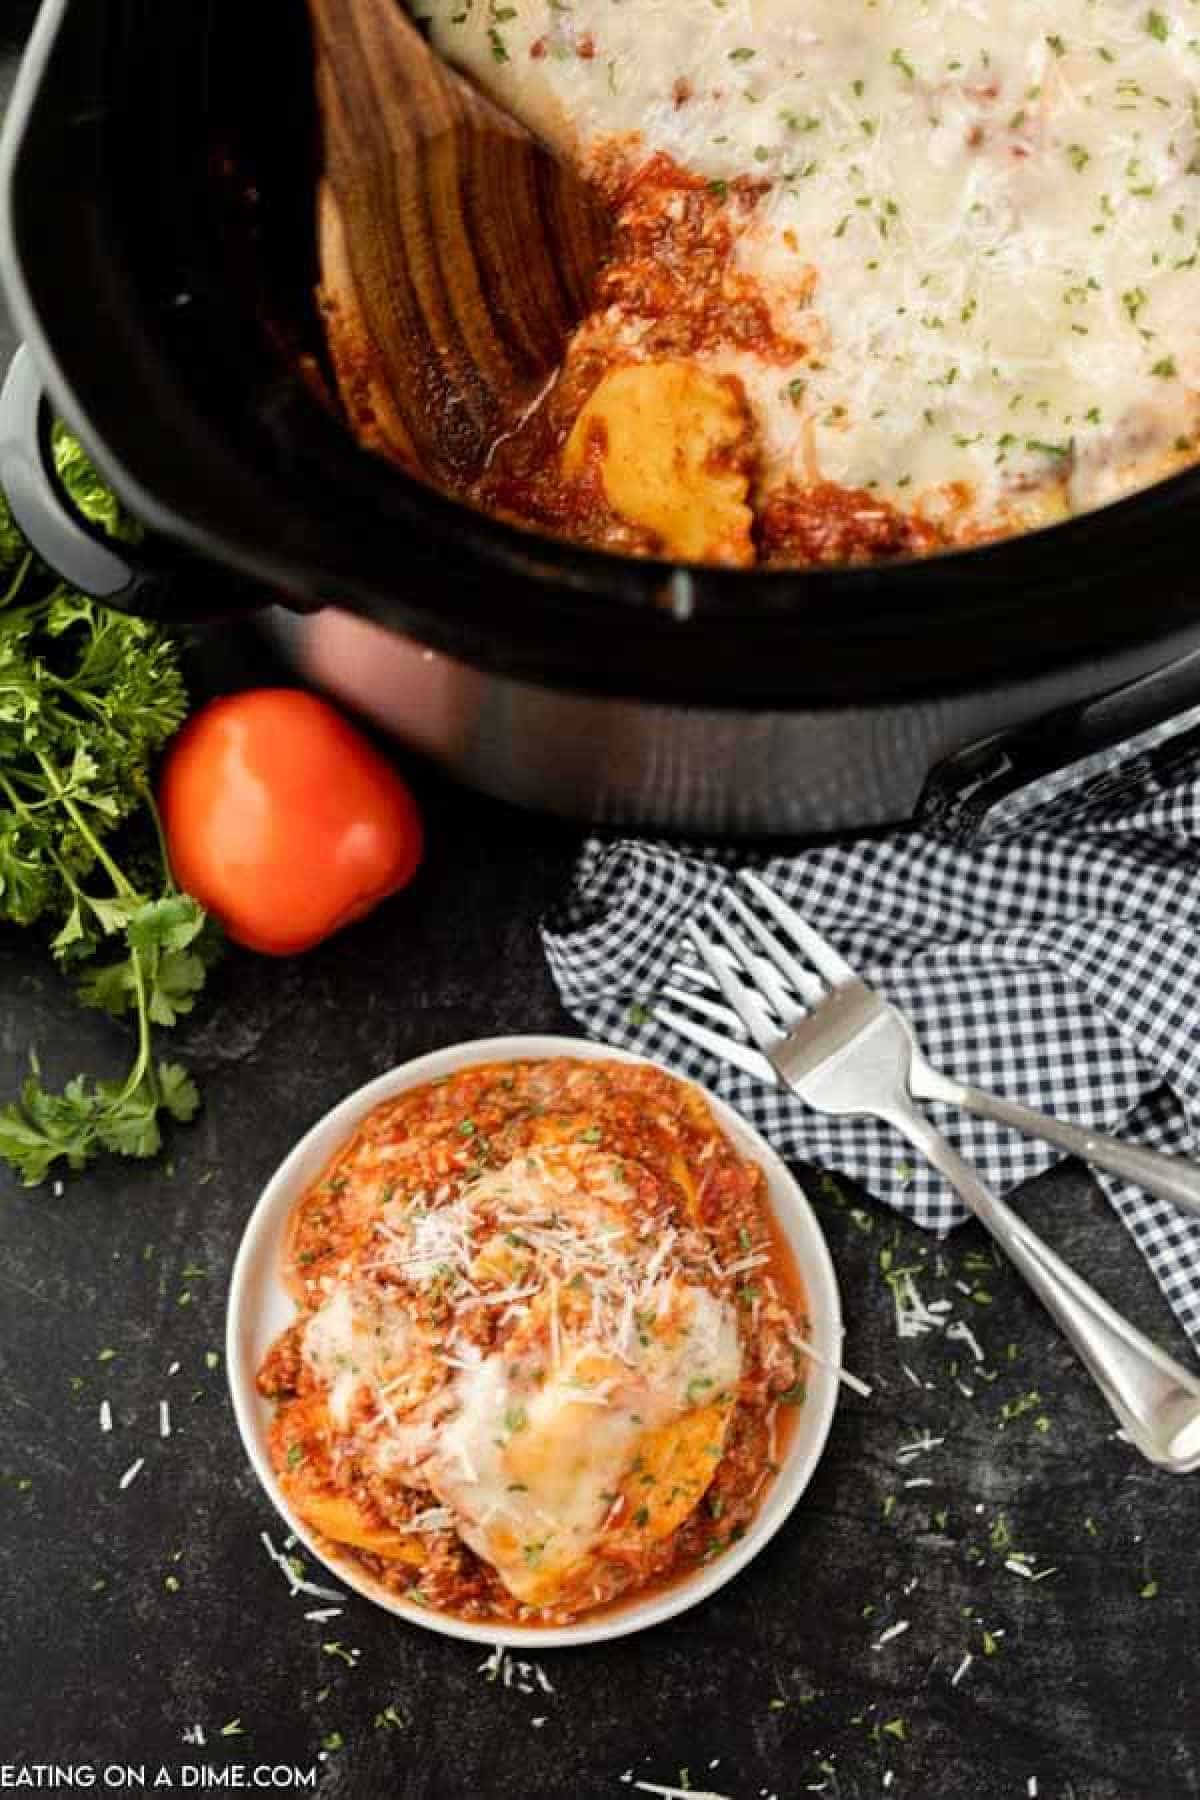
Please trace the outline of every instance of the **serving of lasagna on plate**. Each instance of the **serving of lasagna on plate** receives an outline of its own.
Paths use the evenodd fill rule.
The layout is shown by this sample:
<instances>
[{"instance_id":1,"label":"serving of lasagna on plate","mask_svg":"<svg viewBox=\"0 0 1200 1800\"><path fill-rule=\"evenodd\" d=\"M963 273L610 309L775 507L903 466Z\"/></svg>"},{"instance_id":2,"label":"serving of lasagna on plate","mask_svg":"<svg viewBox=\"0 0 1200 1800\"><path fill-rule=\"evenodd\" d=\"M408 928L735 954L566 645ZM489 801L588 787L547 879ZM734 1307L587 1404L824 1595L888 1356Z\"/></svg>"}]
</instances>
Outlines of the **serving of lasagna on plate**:
<instances>
[{"instance_id":1,"label":"serving of lasagna on plate","mask_svg":"<svg viewBox=\"0 0 1200 1800\"><path fill-rule=\"evenodd\" d=\"M1200 372L1200 21L1190 0L1042 0L413 0L436 48L597 182L616 214L615 250L546 398L496 450L470 497L502 515L607 548L734 565L812 565L917 553L1025 531L1124 494L1197 459Z\"/></svg>"},{"instance_id":2,"label":"serving of lasagna on plate","mask_svg":"<svg viewBox=\"0 0 1200 1800\"><path fill-rule=\"evenodd\" d=\"M468 1620L559 1625L688 1573L736 1544L759 1509L803 1400L808 1326L801 1283L768 1209L764 1173L733 1149L696 1089L647 1064L562 1058L475 1065L408 1090L373 1110L293 1210L284 1277L299 1311L260 1367L258 1389L275 1402L270 1452L286 1502L334 1558L351 1559L393 1594Z\"/></svg>"}]
</instances>

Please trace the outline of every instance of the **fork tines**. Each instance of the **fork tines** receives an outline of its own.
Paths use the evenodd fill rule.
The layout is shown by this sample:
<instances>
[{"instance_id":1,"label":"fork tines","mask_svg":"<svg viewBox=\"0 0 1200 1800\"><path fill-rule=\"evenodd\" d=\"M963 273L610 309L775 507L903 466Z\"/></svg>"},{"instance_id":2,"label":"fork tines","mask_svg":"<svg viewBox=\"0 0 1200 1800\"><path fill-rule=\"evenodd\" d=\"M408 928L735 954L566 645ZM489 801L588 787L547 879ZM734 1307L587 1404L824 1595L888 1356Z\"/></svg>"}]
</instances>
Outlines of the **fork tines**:
<instances>
[{"instance_id":1,"label":"fork tines","mask_svg":"<svg viewBox=\"0 0 1200 1800\"><path fill-rule=\"evenodd\" d=\"M770 1056L808 1009L819 1004L829 987L853 980L855 975L836 950L758 876L746 870L737 878L781 930L772 929L731 883L722 892L720 899L736 924L712 901L703 911L704 926L689 918L683 927L700 963L677 962L653 1009L656 1017L695 1045L763 1080L777 1080ZM799 949L811 967L800 961L791 945Z\"/></svg>"}]
</instances>

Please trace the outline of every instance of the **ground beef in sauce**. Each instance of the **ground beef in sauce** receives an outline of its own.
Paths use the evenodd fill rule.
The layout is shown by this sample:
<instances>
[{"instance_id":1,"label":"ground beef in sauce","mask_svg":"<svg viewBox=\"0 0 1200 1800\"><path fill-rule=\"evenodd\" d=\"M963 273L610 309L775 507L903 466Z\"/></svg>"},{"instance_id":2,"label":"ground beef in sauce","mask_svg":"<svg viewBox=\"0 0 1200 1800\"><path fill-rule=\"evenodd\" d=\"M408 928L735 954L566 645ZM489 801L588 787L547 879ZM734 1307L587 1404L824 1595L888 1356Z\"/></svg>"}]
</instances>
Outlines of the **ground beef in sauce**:
<instances>
[{"instance_id":1,"label":"ground beef in sauce","mask_svg":"<svg viewBox=\"0 0 1200 1800\"><path fill-rule=\"evenodd\" d=\"M774 566L820 566L881 560L924 553L937 548L942 536L935 527L914 516L902 514L868 489L848 489L825 482L803 487L791 485L768 494L758 518L760 560Z\"/></svg>"},{"instance_id":2,"label":"ground beef in sauce","mask_svg":"<svg viewBox=\"0 0 1200 1800\"><path fill-rule=\"evenodd\" d=\"M372 1530L403 1526L438 1505L429 1490L380 1473L366 1451L376 1405L363 1396L344 1431L331 1428L322 1388L302 1350L306 1321L328 1295L332 1276L369 1258L381 1209L403 1196L453 1194L491 1169L512 1167L530 1145L551 1138L609 1159L619 1168L631 1216L652 1221L655 1236L675 1232L673 1258L688 1281L704 1285L734 1306L743 1364L722 1449L702 1496L670 1536L600 1557L591 1573L588 1606L528 1608L512 1596L492 1566L449 1529L420 1531L412 1561L325 1539L333 1557L356 1561L389 1590L470 1619L557 1623L675 1577L728 1550L752 1519L784 1447L795 1408L803 1399L805 1317L796 1271L768 1211L762 1171L739 1156L717 1128L697 1091L646 1065L556 1060L480 1066L408 1092L376 1109L295 1208L285 1275L302 1313L263 1359L259 1389L278 1403L271 1450L282 1483L302 1516L306 1491L347 1496ZM450 1281L417 1283L385 1271L379 1281L396 1284L434 1343L462 1325L484 1354L508 1342L497 1309L457 1310ZM763 1246L763 1262L733 1275L751 1245Z\"/></svg>"}]
</instances>

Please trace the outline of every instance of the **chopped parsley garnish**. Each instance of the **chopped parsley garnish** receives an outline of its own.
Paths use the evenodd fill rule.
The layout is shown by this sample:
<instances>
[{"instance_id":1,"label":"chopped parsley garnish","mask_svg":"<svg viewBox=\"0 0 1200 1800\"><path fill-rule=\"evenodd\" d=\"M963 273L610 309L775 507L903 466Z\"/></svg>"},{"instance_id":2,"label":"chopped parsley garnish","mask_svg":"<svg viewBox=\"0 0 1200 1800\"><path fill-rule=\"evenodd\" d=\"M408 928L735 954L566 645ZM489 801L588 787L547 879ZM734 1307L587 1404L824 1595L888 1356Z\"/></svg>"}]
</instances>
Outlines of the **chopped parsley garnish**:
<instances>
[{"instance_id":1,"label":"chopped parsley garnish","mask_svg":"<svg viewBox=\"0 0 1200 1800\"><path fill-rule=\"evenodd\" d=\"M215 948L200 905L177 889L167 866L151 798L151 771L160 751L182 723L188 707L176 647L160 627L116 613L50 579L22 538L0 498L0 661L4 667L0 728L0 923L43 928L56 964L74 979L82 1003L136 1023L137 1047L127 1078L110 1081L78 1075L56 1094L43 1087L36 1061L17 1101L0 1108L0 1155L28 1185L37 1185L60 1159L78 1170L102 1153L148 1158L159 1150L164 1118L189 1119L200 1105L195 1086L180 1065L154 1060L154 1034L191 1010ZM129 540L139 535L73 438L55 426L50 444L57 473L78 509L102 533Z\"/></svg>"}]
</instances>

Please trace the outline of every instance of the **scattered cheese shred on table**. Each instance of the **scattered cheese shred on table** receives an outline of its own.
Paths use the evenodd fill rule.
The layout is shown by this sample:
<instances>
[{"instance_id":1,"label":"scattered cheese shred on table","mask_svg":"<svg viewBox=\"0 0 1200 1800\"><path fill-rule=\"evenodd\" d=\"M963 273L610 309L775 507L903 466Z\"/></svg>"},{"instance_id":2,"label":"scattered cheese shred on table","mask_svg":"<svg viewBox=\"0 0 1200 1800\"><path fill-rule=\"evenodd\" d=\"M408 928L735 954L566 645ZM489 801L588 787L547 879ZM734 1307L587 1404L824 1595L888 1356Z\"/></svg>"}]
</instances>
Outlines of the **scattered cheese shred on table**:
<instances>
[{"instance_id":1,"label":"scattered cheese shred on table","mask_svg":"<svg viewBox=\"0 0 1200 1800\"><path fill-rule=\"evenodd\" d=\"M118 1485L120 1490L126 1490L136 1478L144 1466L145 1458L140 1456L124 1473L121 1477Z\"/></svg>"},{"instance_id":2,"label":"scattered cheese shred on table","mask_svg":"<svg viewBox=\"0 0 1200 1800\"><path fill-rule=\"evenodd\" d=\"M711 1792L654 1783L636 1779L632 1784L636 1789L661 1797L661 1800L732 1800L731 1796Z\"/></svg>"},{"instance_id":3,"label":"scattered cheese shred on table","mask_svg":"<svg viewBox=\"0 0 1200 1800\"><path fill-rule=\"evenodd\" d=\"M896 1453L896 1461L903 1465L915 1460L919 1455L929 1452L945 1443L945 1437L933 1437L927 1430L921 1438L901 1447Z\"/></svg>"},{"instance_id":4,"label":"scattered cheese shred on table","mask_svg":"<svg viewBox=\"0 0 1200 1800\"><path fill-rule=\"evenodd\" d=\"M264 1531L259 1536L269 1557L280 1569L288 1583L292 1597L301 1593L314 1598L338 1602L346 1597L344 1593L309 1582L298 1576L287 1556L275 1548L268 1533ZM288 1538L287 1543L295 1543L295 1538Z\"/></svg>"},{"instance_id":5,"label":"scattered cheese shred on table","mask_svg":"<svg viewBox=\"0 0 1200 1800\"><path fill-rule=\"evenodd\" d=\"M957 1320L946 1327L946 1337L951 1340L960 1341L966 1345L976 1363L981 1364L985 1359L983 1351L976 1336L965 1321Z\"/></svg>"},{"instance_id":6,"label":"scattered cheese shred on table","mask_svg":"<svg viewBox=\"0 0 1200 1800\"><path fill-rule=\"evenodd\" d=\"M897 1335L902 1339L921 1336L940 1327L942 1322L938 1316L929 1312L909 1271L894 1271L887 1277L893 1300Z\"/></svg>"},{"instance_id":7,"label":"scattered cheese shred on table","mask_svg":"<svg viewBox=\"0 0 1200 1800\"><path fill-rule=\"evenodd\" d=\"M99 1424L101 1432L107 1433L112 1431L113 1423L110 1401L106 1399L101 1402L99 1412Z\"/></svg>"},{"instance_id":8,"label":"scattered cheese shred on table","mask_svg":"<svg viewBox=\"0 0 1200 1800\"><path fill-rule=\"evenodd\" d=\"M872 1389L865 1381L849 1372L840 1362L835 1362L817 1352L808 1341L798 1335L793 1334L791 1341L798 1348L811 1360L821 1367L831 1370L844 1385L863 1398L872 1398ZM724 1272L728 1274L732 1272L732 1267Z\"/></svg>"},{"instance_id":9,"label":"scattered cheese shred on table","mask_svg":"<svg viewBox=\"0 0 1200 1800\"><path fill-rule=\"evenodd\" d=\"M497 1645L487 1659L477 1667L477 1672L485 1674L489 1682L501 1679L505 1687L515 1686L521 1693L533 1693L536 1687L551 1695L555 1690L541 1665L516 1659L509 1655L501 1645Z\"/></svg>"}]
</instances>

